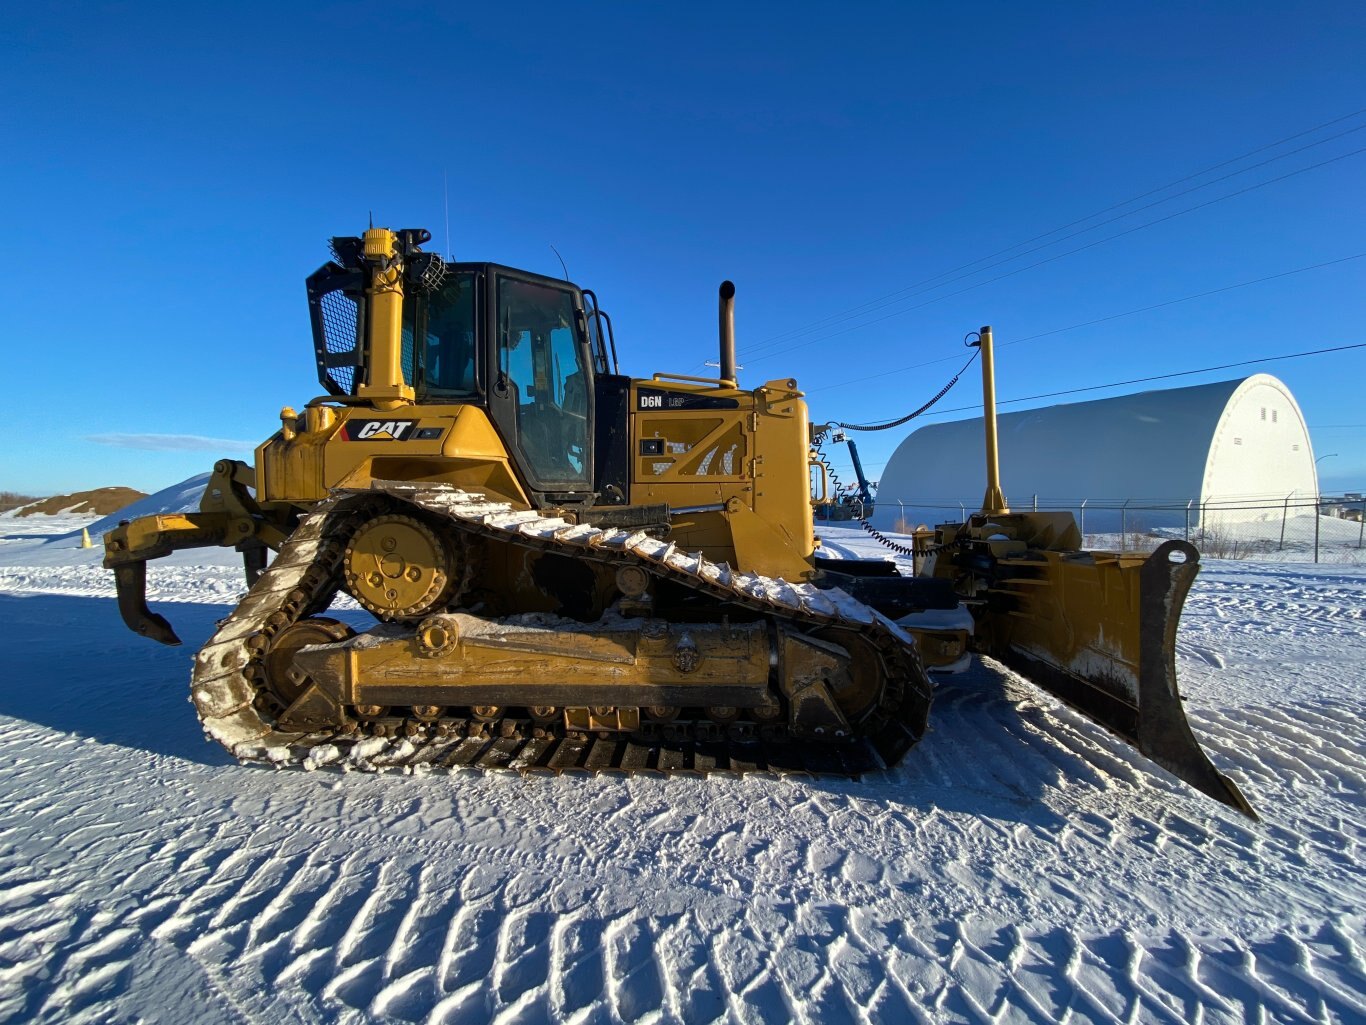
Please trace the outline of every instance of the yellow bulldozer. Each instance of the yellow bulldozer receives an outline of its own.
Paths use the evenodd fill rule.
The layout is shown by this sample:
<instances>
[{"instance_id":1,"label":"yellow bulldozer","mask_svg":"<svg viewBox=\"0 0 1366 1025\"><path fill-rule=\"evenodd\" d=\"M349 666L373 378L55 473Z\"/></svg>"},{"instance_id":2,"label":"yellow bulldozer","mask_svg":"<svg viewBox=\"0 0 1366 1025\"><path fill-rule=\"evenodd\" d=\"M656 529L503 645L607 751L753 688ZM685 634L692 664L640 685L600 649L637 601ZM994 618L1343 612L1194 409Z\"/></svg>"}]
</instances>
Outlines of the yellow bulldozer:
<instances>
[{"instance_id":1,"label":"yellow bulldozer","mask_svg":"<svg viewBox=\"0 0 1366 1025\"><path fill-rule=\"evenodd\" d=\"M896 763L924 732L932 696L930 671L986 653L1068 702L1198 789L1251 815L1250 805L1202 752L1185 718L1174 672L1175 631L1199 553L1175 540L1148 556L1086 552L1070 514L1008 512L996 479L990 330L980 333L987 404L988 489L983 512L918 537L917 572L903 576L892 561L822 559L812 509L827 497L804 397L791 378L741 390L736 379L732 285L720 288L720 368L715 380L660 372L642 380L620 374L611 321L590 289L492 263L449 262L422 249L427 230L370 228L360 237L334 237L331 260L306 280L321 397L281 411L279 429L256 449L255 464L217 462L198 511L138 518L105 535L105 565L114 571L120 612L131 630L166 644L180 643L169 623L146 606L146 562L178 549L219 544L242 552L249 590L194 659L190 694L206 731L240 759L281 765L496 766L527 770L792 770L856 775ZM324 612L349 598L376 621L362 632Z\"/></svg>"}]
</instances>

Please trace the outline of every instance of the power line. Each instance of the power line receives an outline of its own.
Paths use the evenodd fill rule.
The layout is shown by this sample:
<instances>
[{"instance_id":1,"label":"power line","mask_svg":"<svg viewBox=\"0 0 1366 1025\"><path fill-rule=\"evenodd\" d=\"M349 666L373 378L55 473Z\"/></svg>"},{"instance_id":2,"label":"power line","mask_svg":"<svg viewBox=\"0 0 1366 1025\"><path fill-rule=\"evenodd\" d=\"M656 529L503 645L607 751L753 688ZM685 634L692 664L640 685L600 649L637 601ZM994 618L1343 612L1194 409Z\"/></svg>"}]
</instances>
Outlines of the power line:
<instances>
[{"instance_id":1,"label":"power line","mask_svg":"<svg viewBox=\"0 0 1366 1025\"><path fill-rule=\"evenodd\" d=\"M1133 384L1193 375L1238 367L1357 349L1366 348L1366 342L1284 355L1268 357L1204 368L1138 378L1107 384L1088 386L997 401L997 406L1105 389ZM1366 424L1331 424L1327 425L1305 425L1311 430L1340 429L1366 429ZM935 411L926 415L936 415L982 409L981 403ZM886 468L887 462L877 463L865 463L865 470L869 472Z\"/></svg>"},{"instance_id":2,"label":"power line","mask_svg":"<svg viewBox=\"0 0 1366 1025\"><path fill-rule=\"evenodd\" d=\"M1002 343L1000 347L1017 344L1082 328L1222 293L1359 259L1366 258L1366 252L1353 255L1225 286L1104 317L1026 336Z\"/></svg>"},{"instance_id":3,"label":"power line","mask_svg":"<svg viewBox=\"0 0 1366 1025\"><path fill-rule=\"evenodd\" d=\"M1183 191L1176 193L1161 200L1139 207L1103 221L1100 221L1083 229L1062 236L1049 242L1031 249L1025 250L1015 256L989 264L970 273L951 278L940 284L948 284L954 281L969 277L986 270L994 269L995 267L1002 266L1022 257L1041 251L1051 246L1086 233L1095 229L1141 212L1170 201L1179 197L1220 182L1232 177L1260 167L1275 160L1283 159L1282 157L1292 155L1310 147L1306 146L1282 155L1260 163L1252 165L1229 174ZM1322 142L1332 141L1345 135L1366 129L1366 123L1321 141ZM1148 222L1148 224L1160 223L1161 219L1157 221ZM1200 209L1200 206L1189 208L1191 210ZM1361 150L1357 150L1358 153L1366 151L1366 147ZM1315 146L1322 143L1313 143L1309 146ZM1234 196L1240 194L1236 192L1229 195ZM1310 167L1303 170L1309 170L1314 168ZM1282 179L1273 179L1274 182ZM1321 164L1313 166L1323 166ZM1119 236L1110 236L1113 238ZM1331 160L1324 163L1332 162ZM1075 252L1080 250L1072 250Z\"/></svg>"},{"instance_id":4,"label":"power line","mask_svg":"<svg viewBox=\"0 0 1366 1025\"><path fill-rule=\"evenodd\" d=\"M1212 180L1190 188L1137 208L1130 210L1107 219L1090 225L1089 226L1059 237L1035 247L1031 249L1027 249L1010 257L990 263L976 269L963 274L959 274L937 283L923 288L917 288L914 286L910 286L893 295L898 295L902 293L908 293L902 299L891 302L886 302L876 301L876 303L870 303L864 305L872 307L865 312L870 313L875 312L880 309L884 309L897 303L932 290L995 268L996 267L1003 266L1030 254L1041 251L1059 243L1086 233L1096 229L1142 212L1142 211L1156 207L1180 197L1221 182L1233 177L1261 167L1273 162L1295 154L1305 150L1359 131L1366 130L1366 123L1349 129L1345 131L1329 137L1266 160L1249 166ZM748 358L753 359L767 358L771 355L775 355L779 352L783 352L799 346L794 346L776 349L765 355L756 356L752 351L748 354ZM794 336L811 333L811 332L820 328L810 327L791 332ZM981 263L988 260L992 257L985 257L973 263ZM953 272L946 272L946 274L937 275L936 278L942 278ZM1018 248L1029 243L1021 243L1011 248ZM1091 217L1081 219L1084 221L1100 215L1091 215ZM1046 234L1052 234L1065 229L1055 229L1055 231ZM1160 218L1159 220L1147 223L1160 223ZM1197 206L1189 209L1198 209L1201 207ZM1009 252L1009 249L1001 251L1002 252ZM1236 192L1230 195L1239 195ZM1273 179L1274 182L1281 179ZM1307 168L1303 170L1308 170L1313 168ZM1082 223L1080 221L1071 223ZM1031 266L1037 266L1040 264L1035 264ZM1355 152L1362 152L1361 149ZM853 319L851 318L841 318L844 319ZM1038 236L1041 238L1047 236ZM1110 236L1113 238L1119 236ZM964 266L973 266L971 264Z\"/></svg>"},{"instance_id":5,"label":"power line","mask_svg":"<svg viewBox=\"0 0 1366 1025\"><path fill-rule=\"evenodd\" d=\"M947 356L892 370L866 376L830 385L826 385L816 388L806 389L807 394L843 387L870 380L880 379L885 377L950 361L959 358L956 356Z\"/></svg>"},{"instance_id":6,"label":"power line","mask_svg":"<svg viewBox=\"0 0 1366 1025\"><path fill-rule=\"evenodd\" d=\"M1224 370L1241 367L1318 355L1366 348L1366 342L1255 359L1195 369L1128 379L1123 381L1073 388L1002 400L998 400L997 406L1082 393ZM932 415L973 410L982 408L982 403L936 411Z\"/></svg>"},{"instance_id":7,"label":"power line","mask_svg":"<svg viewBox=\"0 0 1366 1025\"><path fill-rule=\"evenodd\" d=\"M1336 265L1366 257L1364 252L1249 280L1201 292L1050 330L999 343L997 347L1001 348L1135 315L1254 285ZM957 356L948 356L928 361L809 390L812 393L851 385L953 360Z\"/></svg>"},{"instance_id":8,"label":"power line","mask_svg":"<svg viewBox=\"0 0 1366 1025\"><path fill-rule=\"evenodd\" d=\"M948 276L975 266L1093 219L1268 150L1366 113L1365 107L1220 162L1035 236L924 279L895 291L799 327L760 340L755 347L760 348L772 342L805 333L831 322L837 322L872 307L883 308L880 304ZM1357 127L1232 173L1237 174L1335 139L1366 126ZM1195 188L1202 188L1232 176L1227 175ZM1176 198L1172 196L1161 202Z\"/></svg>"},{"instance_id":9,"label":"power line","mask_svg":"<svg viewBox=\"0 0 1366 1025\"><path fill-rule=\"evenodd\" d=\"M752 363L771 358L781 353L793 351L888 320L1055 261L1218 203L1366 152L1366 146L1205 201L1063 252L929 299L922 303L889 313L877 318L757 357L747 352L745 357Z\"/></svg>"},{"instance_id":10,"label":"power line","mask_svg":"<svg viewBox=\"0 0 1366 1025\"><path fill-rule=\"evenodd\" d=\"M1009 403L1021 402L1123 386L1217 371L1330 353L1366 348L1366 342L1353 344L1237 362L1196 369L1157 375L1152 375L1109 384L1089 386L1006 400Z\"/></svg>"}]
</instances>

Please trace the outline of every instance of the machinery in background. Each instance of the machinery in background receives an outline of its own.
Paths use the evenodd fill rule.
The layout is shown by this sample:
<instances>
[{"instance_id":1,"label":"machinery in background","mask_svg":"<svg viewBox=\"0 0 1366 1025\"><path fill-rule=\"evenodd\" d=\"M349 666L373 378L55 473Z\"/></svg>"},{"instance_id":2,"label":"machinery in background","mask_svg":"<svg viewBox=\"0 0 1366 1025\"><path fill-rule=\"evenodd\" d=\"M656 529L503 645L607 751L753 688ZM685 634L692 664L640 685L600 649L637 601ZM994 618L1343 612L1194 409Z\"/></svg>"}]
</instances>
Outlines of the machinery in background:
<instances>
[{"instance_id":1,"label":"machinery in background","mask_svg":"<svg viewBox=\"0 0 1366 1025\"><path fill-rule=\"evenodd\" d=\"M832 480L832 502L816 505L816 520L835 522L870 519L875 509L874 485L867 481L854 439L841 432L835 430L829 439L835 443L846 442L856 479L851 485Z\"/></svg>"}]
</instances>

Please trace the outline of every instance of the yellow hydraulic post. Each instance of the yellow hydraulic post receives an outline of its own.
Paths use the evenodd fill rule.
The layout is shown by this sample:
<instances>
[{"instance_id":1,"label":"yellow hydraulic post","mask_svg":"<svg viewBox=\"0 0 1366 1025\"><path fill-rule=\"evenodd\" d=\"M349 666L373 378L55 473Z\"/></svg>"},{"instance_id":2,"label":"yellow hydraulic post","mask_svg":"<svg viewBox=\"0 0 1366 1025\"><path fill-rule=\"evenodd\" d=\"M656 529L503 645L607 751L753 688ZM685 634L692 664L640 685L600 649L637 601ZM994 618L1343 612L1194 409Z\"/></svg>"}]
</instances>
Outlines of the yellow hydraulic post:
<instances>
[{"instance_id":1,"label":"yellow hydraulic post","mask_svg":"<svg viewBox=\"0 0 1366 1025\"><path fill-rule=\"evenodd\" d=\"M983 326L980 330L980 344L982 364L987 485L981 510L983 514L994 516L1009 513L1000 485L998 444L994 376L994 359L991 326Z\"/></svg>"},{"instance_id":2,"label":"yellow hydraulic post","mask_svg":"<svg viewBox=\"0 0 1366 1025\"><path fill-rule=\"evenodd\" d=\"M403 265L398 250L396 233L386 228L371 228L364 233L364 257L371 271L368 286L367 379L357 387L357 395L370 399L378 409L390 409L414 401L414 390L404 382L402 363Z\"/></svg>"}]
</instances>

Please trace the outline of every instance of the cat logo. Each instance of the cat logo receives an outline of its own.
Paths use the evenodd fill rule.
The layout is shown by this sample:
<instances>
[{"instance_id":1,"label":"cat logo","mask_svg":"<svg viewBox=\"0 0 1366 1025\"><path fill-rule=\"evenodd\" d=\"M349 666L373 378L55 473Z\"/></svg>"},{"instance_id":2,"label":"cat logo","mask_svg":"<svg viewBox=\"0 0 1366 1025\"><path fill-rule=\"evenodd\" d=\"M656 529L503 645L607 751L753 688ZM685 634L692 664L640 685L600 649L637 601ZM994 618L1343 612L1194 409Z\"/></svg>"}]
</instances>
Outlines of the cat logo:
<instances>
[{"instance_id":1,"label":"cat logo","mask_svg":"<svg viewBox=\"0 0 1366 1025\"><path fill-rule=\"evenodd\" d=\"M412 420L365 420L363 421L351 421L346 424L343 435L348 441L404 441L411 433L417 422Z\"/></svg>"}]
</instances>

